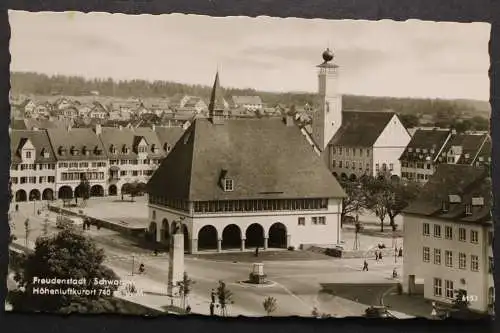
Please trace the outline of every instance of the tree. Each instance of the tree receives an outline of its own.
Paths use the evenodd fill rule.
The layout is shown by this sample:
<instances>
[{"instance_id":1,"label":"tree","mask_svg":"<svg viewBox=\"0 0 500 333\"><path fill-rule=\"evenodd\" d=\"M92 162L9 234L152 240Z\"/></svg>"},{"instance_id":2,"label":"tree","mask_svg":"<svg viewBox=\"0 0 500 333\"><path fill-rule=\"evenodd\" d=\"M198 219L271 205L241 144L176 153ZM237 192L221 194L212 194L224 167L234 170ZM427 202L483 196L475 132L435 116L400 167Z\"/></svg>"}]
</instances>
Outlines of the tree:
<instances>
[{"instance_id":1,"label":"tree","mask_svg":"<svg viewBox=\"0 0 500 333\"><path fill-rule=\"evenodd\" d=\"M374 178L373 177L367 181L365 186L366 194L366 204L367 208L373 212L378 218L380 222L381 226L381 232L385 231L384 230L384 221L388 214L387 203L392 200L393 194L384 177L380 177Z\"/></svg>"},{"instance_id":2,"label":"tree","mask_svg":"<svg viewBox=\"0 0 500 333\"><path fill-rule=\"evenodd\" d=\"M419 193L420 187L417 183L408 181L404 182L400 180L393 180L389 182L390 188L394 195L386 202L387 206L387 213L390 220L390 224L393 228L394 231L396 227L395 222L395 217L399 215L408 205L411 201L415 199Z\"/></svg>"},{"instance_id":3,"label":"tree","mask_svg":"<svg viewBox=\"0 0 500 333\"><path fill-rule=\"evenodd\" d=\"M227 313L227 306L234 303L232 299L233 297L233 293L226 287L226 283L224 281L220 280L219 282L219 286L217 288L216 293L219 303L221 310L221 315L226 317Z\"/></svg>"},{"instance_id":4,"label":"tree","mask_svg":"<svg viewBox=\"0 0 500 333\"><path fill-rule=\"evenodd\" d=\"M360 214L363 208L366 204L365 195L361 181L340 180L339 182L342 187L346 193L347 197L343 199L342 205L341 218L341 225L342 227L345 217L353 213L357 215Z\"/></svg>"},{"instance_id":5,"label":"tree","mask_svg":"<svg viewBox=\"0 0 500 333\"><path fill-rule=\"evenodd\" d=\"M84 206L86 202L90 197L90 184L85 175L81 176L80 184L76 187L75 192L75 202L78 203L77 201L78 199L77 198L79 197L83 199L83 202Z\"/></svg>"},{"instance_id":6,"label":"tree","mask_svg":"<svg viewBox=\"0 0 500 333\"><path fill-rule=\"evenodd\" d=\"M270 297L270 296L266 298L263 303L263 304L264 309L269 317L271 314L277 310L277 301L274 297Z\"/></svg>"},{"instance_id":7,"label":"tree","mask_svg":"<svg viewBox=\"0 0 500 333\"><path fill-rule=\"evenodd\" d=\"M80 233L69 229L65 229L52 237L42 237L37 239L34 252L27 254L20 264L15 273L15 280L17 284L17 290L9 291L8 298L15 311L31 312L36 311L60 313L81 312L86 313L117 312L118 308L117 302L112 298L112 294L117 288L116 284L110 285L95 284L95 280L118 281L118 277L109 269L102 264L105 257L103 249L98 249L93 241ZM61 283L39 284L36 279L60 279ZM68 279L79 282L78 284L69 283ZM93 292L85 294L89 290ZM43 290L46 294L40 294Z\"/></svg>"},{"instance_id":8,"label":"tree","mask_svg":"<svg viewBox=\"0 0 500 333\"><path fill-rule=\"evenodd\" d=\"M379 218L381 225L381 232L385 231L383 223L387 216L390 220L390 224L394 231L396 230L395 217L399 215L408 204L412 200L417 196L419 189L419 184L412 182L403 182L398 177L392 176L389 174L381 174L375 178L371 177L365 184L367 207Z\"/></svg>"},{"instance_id":9,"label":"tree","mask_svg":"<svg viewBox=\"0 0 500 333\"><path fill-rule=\"evenodd\" d=\"M131 201L134 201L134 197L138 195L140 193L141 189L141 187L137 181L135 182L130 184L129 188L128 189L128 194L130 195L131 199Z\"/></svg>"},{"instance_id":10,"label":"tree","mask_svg":"<svg viewBox=\"0 0 500 333\"><path fill-rule=\"evenodd\" d=\"M182 308L186 309L188 296L191 292L191 290L192 286L195 282L189 278L187 272L184 272L182 281L178 282L179 290L180 293L182 298Z\"/></svg>"},{"instance_id":11,"label":"tree","mask_svg":"<svg viewBox=\"0 0 500 333\"><path fill-rule=\"evenodd\" d=\"M418 126L419 124L419 117L415 114L411 113L409 114L403 114L399 115L399 117L402 123L405 128L413 128Z\"/></svg>"}]
</instances>

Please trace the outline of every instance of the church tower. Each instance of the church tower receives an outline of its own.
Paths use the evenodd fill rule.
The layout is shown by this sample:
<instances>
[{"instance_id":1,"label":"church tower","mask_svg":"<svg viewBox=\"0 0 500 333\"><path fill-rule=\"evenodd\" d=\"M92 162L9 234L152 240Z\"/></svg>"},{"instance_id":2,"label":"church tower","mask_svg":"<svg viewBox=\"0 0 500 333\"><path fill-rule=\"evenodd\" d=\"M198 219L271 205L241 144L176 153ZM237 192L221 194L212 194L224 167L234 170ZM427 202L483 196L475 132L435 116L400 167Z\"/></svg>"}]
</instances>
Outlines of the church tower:
<instances>
[{"instance_id":1,"label":"church tower","mask_svg":"<svg viewBox=\"0 0 500 333\"><path fill-rule=\"evenodd\" d=\"M321 151L325 150L328 144L340 127L342 122L342 96L339 90L338 83L338 66L332 62L334 58L333 52L327 48L322 55L324 62L318 66L318 89L319 109L314 113L312 127L312 136Z\"/></svg>"},{"instance_id":2,"label":"church tower","mask_svg":"<svg viewBox=\"0 0 500 333\"><path fill-rule=\"evenodd\" d=\"M227 104L223 97L222 90L220 86L219 75L218 71L217 71L213 87L211 94L210 102L208 108L209 117L210 121L214 124L223 124L224 120L228 118L229 114Z\"/></svg>"}]
</instances>

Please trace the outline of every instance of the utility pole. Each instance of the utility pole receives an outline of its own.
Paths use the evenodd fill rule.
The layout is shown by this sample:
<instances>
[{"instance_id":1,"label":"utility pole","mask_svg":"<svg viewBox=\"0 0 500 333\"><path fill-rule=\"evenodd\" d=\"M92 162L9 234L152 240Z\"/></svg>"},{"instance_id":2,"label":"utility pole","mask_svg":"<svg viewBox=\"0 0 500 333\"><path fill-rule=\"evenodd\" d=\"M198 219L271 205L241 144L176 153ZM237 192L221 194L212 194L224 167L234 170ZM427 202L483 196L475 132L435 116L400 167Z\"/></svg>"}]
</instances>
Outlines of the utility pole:
<instances>
[{"instance_id":1,"label":"utility pole","mask_svg":"<svg viewBox=\"0 0 500 333\"><path fill-rule=\"evenodd\" d=\"M133 277L134 273L135 259L135 258L134 254L133 256L132 254L132 267L131 274Z\"/></svg>"}]
</instances>

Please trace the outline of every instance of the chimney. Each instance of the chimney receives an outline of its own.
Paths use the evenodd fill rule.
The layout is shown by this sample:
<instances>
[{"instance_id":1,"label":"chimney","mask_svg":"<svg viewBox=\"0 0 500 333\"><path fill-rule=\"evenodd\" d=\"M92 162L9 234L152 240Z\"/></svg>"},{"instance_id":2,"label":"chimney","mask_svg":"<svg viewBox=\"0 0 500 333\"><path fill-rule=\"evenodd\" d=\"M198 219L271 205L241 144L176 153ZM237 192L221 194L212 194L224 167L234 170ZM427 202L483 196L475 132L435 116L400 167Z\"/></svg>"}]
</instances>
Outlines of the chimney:
<instances>
[{"instance_id":1,"label":"chimney","mask_svg":"<svg viewBox=\"0 0 500 333\"><path fill-rule=\"evenodd\" d=\"M96 135L99 135L97 136L101 135L102 131L102 127L101 124L96 124L95 131Z\"/></svg>"}]
</instances>

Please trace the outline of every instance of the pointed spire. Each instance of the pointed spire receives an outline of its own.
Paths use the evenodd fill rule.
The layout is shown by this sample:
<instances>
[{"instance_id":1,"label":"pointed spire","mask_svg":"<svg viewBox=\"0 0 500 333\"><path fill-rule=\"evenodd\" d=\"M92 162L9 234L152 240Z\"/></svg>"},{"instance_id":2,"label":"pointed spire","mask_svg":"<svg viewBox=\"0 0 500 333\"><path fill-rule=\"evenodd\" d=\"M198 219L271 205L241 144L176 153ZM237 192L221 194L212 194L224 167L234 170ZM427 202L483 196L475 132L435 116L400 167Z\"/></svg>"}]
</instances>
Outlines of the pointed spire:
<instances>
[{"instance_id":1,"label":"pointed spire","mask_svg":"<svg viewBox=\"0 0 500 333\"><path fill-rule=\"evenodd\" d=\"M221 117L224 117L225 109L226 109L221 87L220 86L219 73L217 70L214 83L212 91L208 111L209 109L209 118L213 119Z\"/></svg>"}]
</instances>

